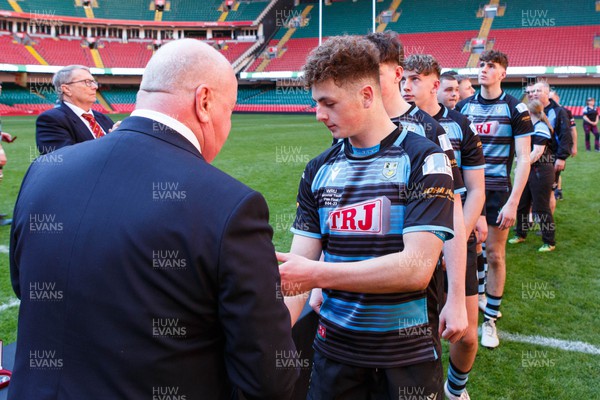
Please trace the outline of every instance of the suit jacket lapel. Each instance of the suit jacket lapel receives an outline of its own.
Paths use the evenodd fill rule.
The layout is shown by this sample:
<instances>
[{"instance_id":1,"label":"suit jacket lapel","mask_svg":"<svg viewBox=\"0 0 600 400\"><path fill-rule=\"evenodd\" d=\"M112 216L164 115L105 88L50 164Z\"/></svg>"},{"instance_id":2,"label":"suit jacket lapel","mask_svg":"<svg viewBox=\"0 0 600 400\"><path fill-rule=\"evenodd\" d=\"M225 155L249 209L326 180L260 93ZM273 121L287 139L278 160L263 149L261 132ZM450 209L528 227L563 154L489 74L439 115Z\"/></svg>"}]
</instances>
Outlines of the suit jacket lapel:
<instances>
[{"instance_id":1,"label":"suit jacket lapel","mask_svg":"<svg viewBox=\"0 0 600 400\"><path fill-rule=\"evenodd\" d=\"M92 112L96 120L100 125L106 134L108 134L113 125L112 121L106 116L103 114L99 112L92 110Z\"/></svg>"},{"instance_id":2,"label":"suit jacket lapel","mask_svg":"<svg viewBox=\"0 0 600 400\"><path fill-rule=\"evenodd\" d=\"M68 106L63 102L61 102L59 109L61 111L73 122L76 128L75 134L79 134L89 139L89 138L93 139L94 137L92 133L79 116L74 113L69 106Z\"/></svg>"}]
</instances>

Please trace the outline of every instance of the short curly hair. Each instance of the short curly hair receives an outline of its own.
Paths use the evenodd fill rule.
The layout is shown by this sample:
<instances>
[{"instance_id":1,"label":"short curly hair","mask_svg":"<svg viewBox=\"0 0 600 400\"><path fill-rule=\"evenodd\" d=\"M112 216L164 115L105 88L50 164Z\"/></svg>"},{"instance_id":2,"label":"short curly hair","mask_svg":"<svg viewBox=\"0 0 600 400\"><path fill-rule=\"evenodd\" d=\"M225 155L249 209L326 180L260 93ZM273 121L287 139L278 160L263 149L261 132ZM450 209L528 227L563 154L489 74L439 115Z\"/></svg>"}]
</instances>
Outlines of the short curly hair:
<instances>
[{"instance_id":1,"label":"short curly hair","mask_svg":"<svg viewBox=\"0 0 600 400\"><path fill-rule=\"evenodd\" d=\"M422 74L426 76L432 74L438 78L440 78L441 72L441 68L439 64L436 59L432 56L428 54L413 54L406 59L405 68L406 71L414 71L419 74Z\"/></svg>"},{"instance_id":2,"label":"short curly hair","mask_svg":"<svg viewBox=\"0 0 600 400\"><path fill-rule=\"evenodd\" d=\"M367 35L366 38L376 45L380 54L380 63L392 63L403 67L405 58L403 45L402 44L397 33L389 30L384 32L374 32Z\"/></svg>"},{"instance_id":3,"label":"short curly hair","mask_svg":"<svg viewBox=\"0 0 600 400\"><path fill-rule=\"evenodd\" d=\"M507 69L509 64L508 60L508 56L504 53L499 51L493 50L489 50L481 53L480 57L480 61L497 63L501 65L505 69Z\"/></svg>"},{"instance_id":4,"label":"short curly hair","mask_svg":"<svg viewBox=\"0 0 600 400\"><path fill-rule=\"evenodd\" d=\"M345 35L332 37L316 48L310 53L303 68L304 76L304 84L306 88L310 88L315 84L332 79L336 85L340 87L347 83L363 80L368 80L379 85L379 53L375 45L363 37Z\"/></svg>"}]
</instances>

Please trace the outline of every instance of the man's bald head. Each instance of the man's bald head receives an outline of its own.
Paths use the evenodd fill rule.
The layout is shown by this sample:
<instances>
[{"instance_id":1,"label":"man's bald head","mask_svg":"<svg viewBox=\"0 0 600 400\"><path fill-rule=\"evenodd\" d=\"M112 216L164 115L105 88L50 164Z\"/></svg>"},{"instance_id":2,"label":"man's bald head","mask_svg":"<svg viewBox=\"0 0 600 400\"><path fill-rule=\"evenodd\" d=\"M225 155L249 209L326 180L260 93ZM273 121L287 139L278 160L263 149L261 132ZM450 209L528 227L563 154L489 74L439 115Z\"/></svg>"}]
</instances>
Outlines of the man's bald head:
<instances>
[{"instance_id":1,"label":"man's bald head","mask_svg":"<svg viewBox=\"0 0 600 400\"><path fill-rule=\"evenodd\" d=\"M225 57L212 47L200 41L193 39L182 39L170 42L162 46L153 56L147 65L142 78L140 89L147 92L165 92L172 93L182 91L193 91L202 83L214 83L218 85L227 75L233 75L233 69Z\"/></svg>"},{"instance_id":2,"label":"man's bald head","mask_svg":"<svg viewBox=\"0 0 600 400\"><path fill-rule=\"evenodd\" d=\"M159 112L176 119L188 127L197 138L206 161L211 162L221 149L229 134L231 126L231 115L236 102L237 92L237 81L232 67L225 57L212 47L202 42L192 39L183 39L170 42L159 49L150 60L144 72L136 103L136 109L146 109Z\"/></svg>"}]
</instances>

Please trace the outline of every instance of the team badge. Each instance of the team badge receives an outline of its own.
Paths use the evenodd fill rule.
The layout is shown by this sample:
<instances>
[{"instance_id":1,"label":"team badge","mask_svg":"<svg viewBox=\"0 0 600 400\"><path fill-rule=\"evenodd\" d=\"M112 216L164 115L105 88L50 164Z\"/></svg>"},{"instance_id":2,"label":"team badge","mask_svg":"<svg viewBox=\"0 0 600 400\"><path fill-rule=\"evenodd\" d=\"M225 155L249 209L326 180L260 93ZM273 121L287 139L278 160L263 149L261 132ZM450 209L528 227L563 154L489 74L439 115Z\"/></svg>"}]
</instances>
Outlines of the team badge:
<instances>
[{"instance_id":1,"label":"team badge","mask_svg":"<svg viewBox=\"0 0 600 400\"><path fill-rule=\"evenodd\" d=\"M390 179L395 176L397 172L398 162L385 162L384 165L382 172L383 176L387 179Z\"/></svg>"}]
</instances>

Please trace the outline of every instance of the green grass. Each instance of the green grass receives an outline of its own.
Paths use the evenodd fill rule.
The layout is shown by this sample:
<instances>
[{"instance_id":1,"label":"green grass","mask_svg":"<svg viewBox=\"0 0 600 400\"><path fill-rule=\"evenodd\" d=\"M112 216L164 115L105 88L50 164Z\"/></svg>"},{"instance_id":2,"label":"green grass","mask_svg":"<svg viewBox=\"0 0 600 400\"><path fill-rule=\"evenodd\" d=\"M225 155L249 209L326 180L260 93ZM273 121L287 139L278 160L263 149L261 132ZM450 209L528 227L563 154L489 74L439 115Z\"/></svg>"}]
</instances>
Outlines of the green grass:
<instances>
[{"instance_id":1,"label":"green grass","mask_svg":"<svg viewBox=\"0 0 600 400\"><path fill-rule=\"evenodd\" d=\"M583 151L583 131L578 120L580 136L579 156L568 161L563 183L564 200L558 203L555 216L557 227L557 251L547 254L539 254L536 249L542 244L539 236L531 234L525 243L507 247L507 281L502 310L505 317L498 322L500 331L586 342L600 348L600 331L598 327L598 302L600 290L600 274L597 261L600 214L600 192L597 185L600 168L600 154ZM215 161L215 165L263 194L269 205L276 249L287 251L292 237L289 230L295 214L296 191L305 163L330 145L330 133L311 116L282 115L234 115L232 133L222 152ZM600 399L600 355L590 355L507 341L494 350L480 349L469 383L469 394L476 399ZM5 169L5 179L0 185L0 211L10 212L14 204L20 183L34 151L34 117L4 117L4 130L19 137L16 142L4 145L9 161ZM17 307L2 311L0 318L0 337L8 343L13 342L16 336ZM10 284L7 254L0 254L0 305L15 297ZM0 245L9 245L9 227L0 227Z\"/></svg>"}]
</instances>

